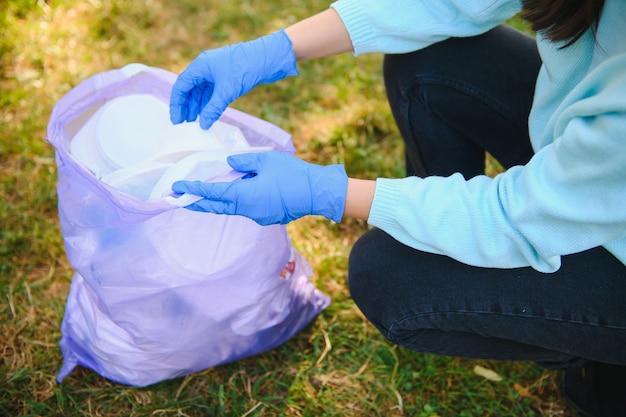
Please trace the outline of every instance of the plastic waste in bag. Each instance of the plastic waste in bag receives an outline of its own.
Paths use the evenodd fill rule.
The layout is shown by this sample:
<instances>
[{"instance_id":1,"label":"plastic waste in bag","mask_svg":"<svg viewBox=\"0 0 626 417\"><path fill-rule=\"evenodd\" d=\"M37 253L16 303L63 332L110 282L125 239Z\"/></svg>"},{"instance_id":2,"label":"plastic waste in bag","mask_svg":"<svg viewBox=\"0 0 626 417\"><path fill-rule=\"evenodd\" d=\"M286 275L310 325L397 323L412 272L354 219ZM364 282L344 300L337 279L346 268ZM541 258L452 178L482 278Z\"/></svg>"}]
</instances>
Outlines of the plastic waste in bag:
<instances>
[{"instance_id":1,"label":"plastic waste in bag","mask_svg":"<svg viewBox=\"0 0 626 417\"><path fill-rule=\"evenodd\" d=\"M66 253L75 270L61 327L63 364L57 378L60 382L77 366L84 366L111 380L128 385L145 386L251 356L281 345L313 320L330 302L309 280L312 270L304 258L295 250L283 225L261 226L243 217L193 212L182 208L195 197L171 195L170 184L180 178L220 181L234 180L240 176L225 163L226 156L235 152L274 150L294 152L289 134L278 127L229 107L213 132L199 130L195 123L174 126L155 117L168 101L175 74L135 63L121 69L104 72L82 82L57 103L49 120L47 140L55 147L58 170L58 209ZM140 103L144 106L118 113L112 103ZM123 153L106 141L112 138L133 152ZM104 122L126 118L127 123L104 127Z\"/></svg>"}]
</instances>

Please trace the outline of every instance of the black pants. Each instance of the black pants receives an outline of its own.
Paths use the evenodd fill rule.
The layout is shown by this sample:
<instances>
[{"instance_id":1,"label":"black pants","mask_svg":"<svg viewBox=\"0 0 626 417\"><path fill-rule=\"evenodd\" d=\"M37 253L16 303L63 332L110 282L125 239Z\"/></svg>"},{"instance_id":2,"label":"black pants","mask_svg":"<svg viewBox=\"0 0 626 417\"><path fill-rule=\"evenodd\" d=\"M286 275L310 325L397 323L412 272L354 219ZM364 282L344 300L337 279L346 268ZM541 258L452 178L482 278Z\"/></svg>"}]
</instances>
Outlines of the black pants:
<instances>
[{"instance_id":1,"label":"black pants","mask_svg":"<svg viewBox=\"0 0 626 417\"><path fill-rule=\"evenodd\" d=\"M467 266L448 257L421 252L403 245L379 229L373 229L359 239L352 250L349 266L349 286L353 299L369 320L392 342L419 351L463 357L515 360L534 360L553 367L567 367L584 359L626 365L626 267L602 247L562 258L562 266L556 273L544 274L531 268L495 269ZM535 80L541 63L533 39L507 27L502 26L478 37L449 40L415 53L385 56L384 65L385 82L392 111L405 142L407 175L448 175L459 171L467 178L484 173L485 150L495 156L504 167L526 163L533 155L528 136L527 119L532 102Z\"/></svg>"}]
</instances>

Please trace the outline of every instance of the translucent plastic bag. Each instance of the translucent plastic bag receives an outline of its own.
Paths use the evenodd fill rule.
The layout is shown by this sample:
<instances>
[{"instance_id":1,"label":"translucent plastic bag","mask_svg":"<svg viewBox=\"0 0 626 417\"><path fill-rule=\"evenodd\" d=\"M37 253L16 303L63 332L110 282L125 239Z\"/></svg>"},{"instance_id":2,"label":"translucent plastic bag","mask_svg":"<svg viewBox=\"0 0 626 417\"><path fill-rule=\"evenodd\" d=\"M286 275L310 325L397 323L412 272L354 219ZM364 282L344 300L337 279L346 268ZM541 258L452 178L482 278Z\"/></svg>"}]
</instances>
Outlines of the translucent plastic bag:
<instances>
[{"instance_id":1,"label":"translucent plastic bag","mask_svg":"<svg viewBox=\"0 0 626 417\"><path fill-rule=\"evenodd\" d=\"M329 304L329 299L309 281L310 267L304 258L294 249L284 226L278 225L263 227L243 217L199 213L180 208L163 199L141 200L101 181L69 152L72 139L90 117L109 99L131 94L150 94L167 103L175 74L136 63L118 70L108 71L88 79L70 91L54 108L48 127L48 140L55 147L58 170L58 210L67 255L75 271L61 328L62 334L60 344L64 362L57 379L61 381L78 365L88 367L108 379L128 385L145 386L251 356L278 346L297 333ZM228 108L220 120L239 127L250 144L287 152L294 151L289 134L274 125Z\"/></svg>"}]
</instances>

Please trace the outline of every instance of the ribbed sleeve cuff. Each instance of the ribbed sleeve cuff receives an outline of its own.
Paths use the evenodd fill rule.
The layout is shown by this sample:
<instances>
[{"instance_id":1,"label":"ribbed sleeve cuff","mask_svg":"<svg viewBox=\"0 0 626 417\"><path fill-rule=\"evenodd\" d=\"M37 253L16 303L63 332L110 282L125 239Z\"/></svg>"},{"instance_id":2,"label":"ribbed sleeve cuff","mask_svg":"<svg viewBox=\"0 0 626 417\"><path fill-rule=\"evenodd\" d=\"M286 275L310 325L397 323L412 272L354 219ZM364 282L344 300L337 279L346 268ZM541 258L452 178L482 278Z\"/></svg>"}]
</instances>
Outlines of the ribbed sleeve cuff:
<instances>
[{"instance_id":1,"label":"ribbed sleeve cuff","mask_svg":"<svg viewBox=\"0 0 626 417\"><path fill-rule=\"evenodd\" d=\"M400 189L401 179L390 179L380 178L376 180L376 189L368 220L368 224L379 228L383 230L388 230L394 227L397 222L396 211L399 205L400 195Z\"/></svg>"},{"instance_id":2,"label":"ribbed sleeve cuff","mask_svg":"<svg viewBox=\"0 0 626 417\"><path fill-rule=\"evenodd\" d=\"M329 5L339 14L349 34L354 50L354 55L358 56L365 53L376 51L376 38L371 28L371 23L363 11L365 7L363 3L358 0L340 0Z\"/></svg>"}]
</instances>

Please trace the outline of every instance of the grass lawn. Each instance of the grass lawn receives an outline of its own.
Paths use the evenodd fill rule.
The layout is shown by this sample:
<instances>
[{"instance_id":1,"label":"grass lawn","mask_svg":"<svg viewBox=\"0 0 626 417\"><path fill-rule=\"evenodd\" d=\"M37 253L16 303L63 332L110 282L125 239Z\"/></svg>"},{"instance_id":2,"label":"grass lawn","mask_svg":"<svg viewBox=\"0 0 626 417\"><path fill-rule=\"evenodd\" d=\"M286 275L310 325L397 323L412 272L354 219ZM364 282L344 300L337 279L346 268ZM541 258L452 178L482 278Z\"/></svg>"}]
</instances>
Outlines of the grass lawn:
<instances>
[{"instance_id":1,"label":"grass lawn","mask_svg":"<svg viewBox=\"0 0 626 417\"><path fill-rule=\"evenodd\" d=\"M328 7L328 3L317 0L295 3L282 0L178 1L69 0L65 1L7 0L0 2L0 294L0 416L472 416L574 416L557 391L559 375L530 364L455 359L417 353L391 345L360 315L350 298L344 281L351 244L368 228L364 222L348 221L338 225L318 218L301 219L287 226L295 246L314 267L314 283L332 298L332 304L313 323L284 345L261 355L145 388L132 388L109 382L88 369L77 369L60 385L54 381L62 361L58 345L65 300L73 271L65 256L56 208L56 169L52 147L43 139L53 105L72 88L90 75L136 62L179 72L202 50L266 34ZM259 88L234 103L233 107L271 122L292 133L300 157L319 163L345 163L351 175L366 178L403 176L403 147L386 102L378 54L355 59L351 54L299 64L301 75ZM476 365L491 369L502 378L498 382L476 374ZM499 169L493 161L489 166L491 174Z\"/></svg>"}]
</instances>

